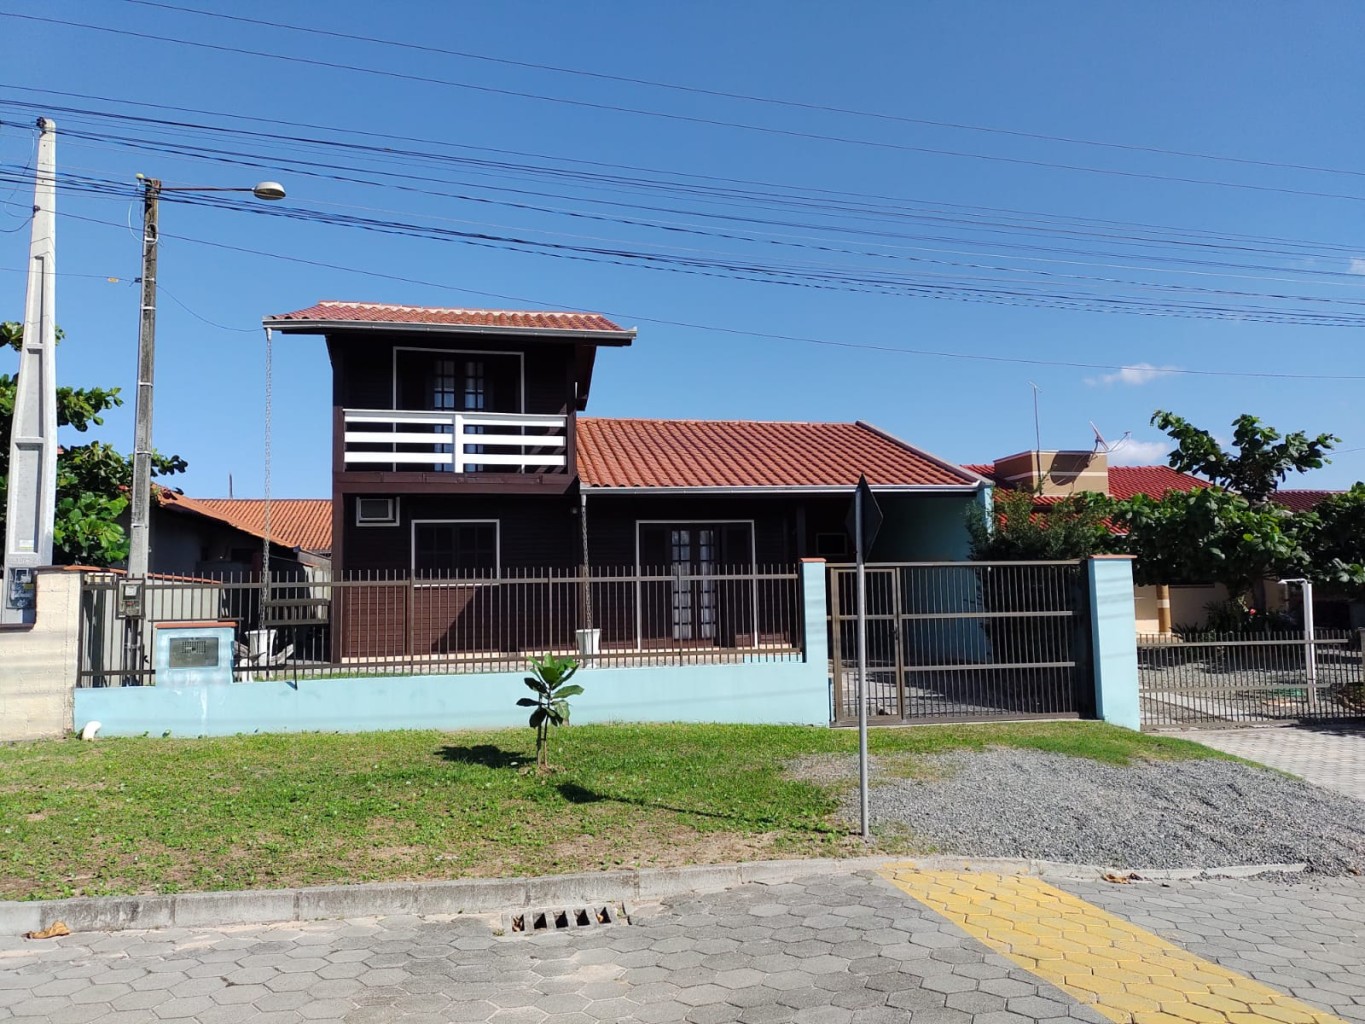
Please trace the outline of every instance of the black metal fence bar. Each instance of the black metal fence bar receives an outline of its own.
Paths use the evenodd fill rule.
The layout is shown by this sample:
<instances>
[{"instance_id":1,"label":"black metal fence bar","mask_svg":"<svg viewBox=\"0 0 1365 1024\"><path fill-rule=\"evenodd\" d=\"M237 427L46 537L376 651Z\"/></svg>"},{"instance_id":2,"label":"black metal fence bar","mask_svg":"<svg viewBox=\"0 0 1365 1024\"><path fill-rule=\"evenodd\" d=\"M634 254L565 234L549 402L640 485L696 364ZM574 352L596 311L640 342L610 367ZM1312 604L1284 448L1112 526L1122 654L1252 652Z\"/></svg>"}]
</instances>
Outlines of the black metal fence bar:
<instances>
[{"instance_id":1,"label":"black metal fence bar","mask_svg":"<svg viewBox=\"0 0 1365 1024\"><path fill-rule=\"evenodd\" d=\"M240 681L280 678L331 678L386 674L434 674L523 670L532 656L567 655L588 667L798 660L804 656L804 624L800 577L795 568L717 566L711 571L659 569L505 569L500 573L427 579L404 573L358 572L341 579L237 576L147 580L133 609L124 603L121 576L91 575L83 581L79 686L147 685L156 682L156 629L178 623L221 624L233 628L233 679Z\"/></svg>"},{"instance_id":2,"label":"black metal fence bar","mask_svg":"<svg viewBox=\"0 0 1365 1024\"><path fill-rule=\"evenodd\" d=\"M869 718L877 722L953 719L959 720L1073 716L1085 709L1081 694L1088 685L1088 614L1081 561L1056 562L970 562L875 563L867 566L867 702ZM833 713L839 723L857 720L857 599L855 566L830 566Z\"/></svg>"},{"instance_id":3,"label":"black metal fence bar","mask_svg":"<svg viewBox=\"0 0 1365 1024\"><path fill-rule=\"evenodd\" d=\"M1318 630L1311 640L1302 633L1232 634L1203 634L1189 639L1160 635L1143 635L1138 638L1140 700L1143 725L1196 727L1306 720L1333 720L1365 716L1365 694L1360 635L1350 631Z\"/></svg>"}]
</instances>

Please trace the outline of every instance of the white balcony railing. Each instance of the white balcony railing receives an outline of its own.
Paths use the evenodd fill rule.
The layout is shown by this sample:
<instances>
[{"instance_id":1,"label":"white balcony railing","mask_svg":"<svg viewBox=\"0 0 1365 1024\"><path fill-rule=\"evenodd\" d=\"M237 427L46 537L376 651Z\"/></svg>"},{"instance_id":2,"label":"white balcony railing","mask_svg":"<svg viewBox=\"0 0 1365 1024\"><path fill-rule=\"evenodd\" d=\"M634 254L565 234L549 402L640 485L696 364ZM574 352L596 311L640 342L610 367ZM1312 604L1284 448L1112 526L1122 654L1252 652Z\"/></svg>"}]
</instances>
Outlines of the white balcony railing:
<instances>
[{"instance_id":1,"label":"white balcony railing","mask_svg":"<svg viewBox=\"0 0 1365 1024\"><path fill-rule=\"evenodd\" d=\"M385 466L405 470L434 470L459 473L481 470L500 472L566 472L567 416L555 415L409 410L369 410L345 409L344 414L344 460L346 467Z\"/></svg>"}]
</instances>

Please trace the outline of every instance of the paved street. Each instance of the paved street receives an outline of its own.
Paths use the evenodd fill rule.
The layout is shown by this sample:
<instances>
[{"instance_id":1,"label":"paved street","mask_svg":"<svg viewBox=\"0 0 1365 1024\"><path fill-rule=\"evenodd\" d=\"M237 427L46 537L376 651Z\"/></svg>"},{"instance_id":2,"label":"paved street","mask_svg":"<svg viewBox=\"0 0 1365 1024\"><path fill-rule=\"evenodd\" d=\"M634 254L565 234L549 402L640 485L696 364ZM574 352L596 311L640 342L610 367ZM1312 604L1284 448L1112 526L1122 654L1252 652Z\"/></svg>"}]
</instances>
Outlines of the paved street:
<instances>
[{"instance_id":1,"label":"paved street","mask_svg":"<svg viewBox=\"0 0 1365 1024\"><path fill-rule=\"evenodd\" d=\"M1014 891L1025 884L1041 913L1118 939L1130 961L1169 941L1188 949L1187 972L1240 999L1241 1016L1224 1016L1189 1001L1190 1014L1138 1016L1138 1022L1325 1024L1340 1018L1365 1022L1365 886L1352 879L1286 886L1260 882L1113 885L1065 884L1061 893L1036 880L983 875L904 876L906 889L871 876L824 876L784 885L756 885L657 905L643 920L545 935L497 935L503 921L488 917L392 918L270 926L78 935L44 942L0 938L0 1019L122 1022L167 1020L269 1024L299 1021L503 1022L514 1024L589 1024L594 1021L837 1024L890 1021L924 1024L1010 1024L1117 1019L1097 1012L1105 985L1074 986L1084 951L1061 932L1046 940L1059 952L1028 961L1019 936L1035 932ZM1265 1015L1247 1011L1243 987L1275 987ZM1128 930L1094 926L1106 912L1133 923ZM1043 974L1053 969L1070 994L1021 966L1026 961ZM1198 968L1200 956L1225 966L1217 976ZM949 895L941 912L924 879ZM962 927L949 918L963 906ZM1146 927L1160 935L1134 939Z\"/></svg>"},{"instance_id":2,"label":"paved street","mask_svg":"<svg viewBox=\"0 0 1365 1024\"><path fill-rule=\"evenodd\" d=\"M1214 748L1291 773L1317 785L1365 801L1365 729L1348 725L1303 725L1291 727L1251 728L1219 730L1192 730L1179 735Z\"/></svg>"}]
</instances>

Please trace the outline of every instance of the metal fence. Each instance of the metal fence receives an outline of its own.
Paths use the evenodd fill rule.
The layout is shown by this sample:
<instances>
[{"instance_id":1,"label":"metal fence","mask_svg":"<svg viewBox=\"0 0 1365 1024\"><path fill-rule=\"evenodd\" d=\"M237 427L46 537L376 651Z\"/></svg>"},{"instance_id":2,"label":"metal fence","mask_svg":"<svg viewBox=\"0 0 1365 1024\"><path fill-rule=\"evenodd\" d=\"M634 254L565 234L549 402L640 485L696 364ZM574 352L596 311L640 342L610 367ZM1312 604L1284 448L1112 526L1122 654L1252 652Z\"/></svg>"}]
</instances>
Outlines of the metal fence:
<instances>
[{"instance_id":1,"label":"metal fence","mask_svg":"<svg viewBox=\"0 0 1365 1024\"><path fill-rule=\"evenodd\" d=\"M522 670L530 658L551 654L572 656L584 666L626 666L798 660L804 656L803 607L799 574L794 567L711 567L703 573L664 569L504 570L498 575L424 578L405 573L355 573L342 579L233 576L220 578L147 580L133 606L123 598L122 576L92 575L83 581L79 686L147 685L156 683L155 632L178 623L231 625L234 639L232 675L235 681Z\"/></svg>"},{"instance_id":2,"label":"metal fence","mask_svg":"<svg viewBox=\"0 0 1365 1024\"><path fill-rule=\"evenodd\" d=\"M1141 635L1138 642L1141 716L1144 725L1217 727L1241 724L1365 717L1365 678L1362 673L1360 633L1342 630L1317 630L1311 643L1303 633L1204 634L1188 638L1160 635Z\"/></svg>"},{"instance_id":3,"label":"metal fence","mask_svg":"<svg viewBox=\"0 0 1365 1024\"><path fill-rule=\"evenodd\" d=\"M887 723L932 719L964 721L1038 717L1072 717L1093 712L1093 692L1088 664L1089 624L1084 568L1079 561L1053 562L876 563L866 566L867 617L867 712L870 722ZM833 720L841 725L857 721L857 584L854 566L830 566L830 633L833 673Z\"/></svg>"}]
</instances>

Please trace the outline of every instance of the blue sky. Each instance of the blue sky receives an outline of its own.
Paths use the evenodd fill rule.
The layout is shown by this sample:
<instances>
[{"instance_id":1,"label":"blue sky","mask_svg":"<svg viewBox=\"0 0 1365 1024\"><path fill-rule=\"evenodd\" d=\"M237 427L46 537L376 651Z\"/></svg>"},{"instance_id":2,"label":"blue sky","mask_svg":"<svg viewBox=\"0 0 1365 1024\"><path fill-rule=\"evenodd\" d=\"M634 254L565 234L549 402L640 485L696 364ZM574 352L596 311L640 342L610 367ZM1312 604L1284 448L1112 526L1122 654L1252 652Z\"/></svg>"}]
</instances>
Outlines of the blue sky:
<instances>
[{"instance_id":1,"label":"blue sky","mask_svg":"<svg viewBox=\"0 0 1365 1024\"><path fill-rule=\"evenodd\" d=\"M818 3L785 2L397 4L184 1L184 6L521 61L931 121L1145 148L1116 148L749 102L228 22L119 0L8 0L0 10L461 82L467 89L1 17L9 54L0 82L0 163L14 172L32 160L32 117L43 104L282 132L280 127L129 106L127 100L326 126L334 140L342 128L429 141L396 146L493 158L488 149L532 154L502 161L638 176L624 167L806 190L801 209L589 185L532 174L337 154L353 178L387 171L444 180L392 188L299 174L296 159L329 160L278 138L232 139L177 129L176 139L216 151L196 158L166 151L165 126L112 127L97 116L57 113L61 172L131 185L138 171L184 185L248 185L267 177L285 182L288 209L375 218L530 240L531 253L265 216L246 198L236 210L163 203L156 443L190 461L180 485L192 495L260 494L263 462L264 344L259 318L330 298L456 306L600 309L641 330L636 346L600 358L590 412L598 415L870 421L947 458L977 462L1032 447L1031 380L1039 386L1044 447L1090 447L1092 420L1110 441L1133 434L1115 461L1162 462L1150 412L1168 407L1220 433L1244 410L1283 428L1336 432L1350 451L1297 485L1343 487L1365 474L1365 432L1358 327L1116 313L1115 301L1185 299L1232 309L1289 308L1355 317L1365 283L1365 241L1352 250L1365 199L1365 174L1302 169L1365 167L1358 117L1365 76L1358 49L1365 18L1358 4ZM129 197L64 193L59 200L59 375L66 384L122 385L131 400L137 322L138 210ZM321 339L276 339L272 490L278 497L328 494L330 375ZM875 288L799 287L544 254L544 244L666 253L711 262L782 265L808 275L890 273L951 286L1081 290L1106 312L930 297ZM22 311L27 193L0 182L0 316ZM922 355L884 349L1103 365L1328 376L1323 380L1110 370ZM131 448L131 401L98 435ZM489 88L655 112L653 116L498 94ZM824 202L856 195L874 211L834 211ZM1212 154L1264 163L1215 161L1151 150ZM715 325L783 339L694 329L681 324ZM203 245L202 241L288 256L288 260Z\"/></svg>"}]
</instances>

